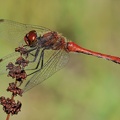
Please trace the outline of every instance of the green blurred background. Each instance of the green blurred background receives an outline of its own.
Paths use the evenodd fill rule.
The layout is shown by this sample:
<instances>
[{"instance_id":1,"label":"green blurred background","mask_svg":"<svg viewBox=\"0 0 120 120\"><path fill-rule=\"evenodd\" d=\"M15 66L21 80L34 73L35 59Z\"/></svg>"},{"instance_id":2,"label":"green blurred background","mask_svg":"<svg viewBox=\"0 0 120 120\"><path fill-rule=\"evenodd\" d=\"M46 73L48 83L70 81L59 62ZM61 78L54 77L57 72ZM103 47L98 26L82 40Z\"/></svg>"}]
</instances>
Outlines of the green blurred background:
<instances>
[{"instance_id":1,"label":"green blurred background","mask_svg":"<svg viewBox=\"0 0 120 120\"><path fill-rule=\"evenodd\" d=\"M70 58L69 62L66 67L55 74L47 80L45 82L24 94L22 98L18 97L17 96L16 100L21 100L23 104L21 112L17 115L11 117L11 120L120 120L120 65L101 59L85 55L79 54L70 54ZM49 0L51 1L45 0L0 0L0 18L3 18L29 24L34 24L46 27L57 31L61 33L69 39L75 42L83 47L100 52L120 56L120 12L120 0ZM0 78L0 96L10 96L10 94L5 91L8 83L4 80L9 79L2 76ZM8 51L12 53L13 49L11 43L5 44L0 43L0 57L8 54ZM2 106L0 106L0 120L5 120L6 115L2 111Z\"/></svg>"}]
</instances>

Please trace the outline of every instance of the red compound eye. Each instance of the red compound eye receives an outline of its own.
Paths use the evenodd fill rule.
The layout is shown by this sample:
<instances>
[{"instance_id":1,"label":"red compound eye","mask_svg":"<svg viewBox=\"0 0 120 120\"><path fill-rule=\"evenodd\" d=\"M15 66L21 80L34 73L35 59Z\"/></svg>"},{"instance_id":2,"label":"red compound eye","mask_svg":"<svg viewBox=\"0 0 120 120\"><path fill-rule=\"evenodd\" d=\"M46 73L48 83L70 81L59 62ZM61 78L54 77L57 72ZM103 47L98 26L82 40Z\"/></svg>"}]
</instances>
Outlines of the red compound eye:
<instances>
[{"instance_id":1,"label":"red compound eye","mask_svg":"<svg viewBox=\"0 0 120 120\"><path fill-rule=\"evenodd\" d=\"M28 32L24 38L25 43L29 46L31 46L35 43L37 39L35 38L37 38L37 34L35 30L30 31L29 34Z\"/></svg>"}]
</instances>

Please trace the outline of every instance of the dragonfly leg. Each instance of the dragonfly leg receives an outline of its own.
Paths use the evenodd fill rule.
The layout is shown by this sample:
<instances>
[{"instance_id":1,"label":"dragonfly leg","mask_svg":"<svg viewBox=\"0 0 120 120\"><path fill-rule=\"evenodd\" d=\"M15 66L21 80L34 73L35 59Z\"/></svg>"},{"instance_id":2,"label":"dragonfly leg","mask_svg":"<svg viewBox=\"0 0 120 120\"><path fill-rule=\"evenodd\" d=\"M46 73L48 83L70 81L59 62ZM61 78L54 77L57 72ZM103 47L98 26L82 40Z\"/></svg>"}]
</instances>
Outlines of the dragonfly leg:
<instances>
[{"instance_id":1,"label":"dragonfly leg","mask_svg":"<svg viewBox=\"0 0 120 120\"><path fill-rule=\"evenodd\" d=\"M28 69L31 70L35 70L35 71L27 75L28 76L29 76L41 70L43 68L40 68L36 70L34 69ZM29 82L29 81L28 80L28 82Z\"/></svg>"},{"instance_id":2,"label":"dragonfly leg","mask_svg":"<svg viewBox=\"0 0 120 120\"><path fill-rule=\"evenodd\" d=\"M44 68L43 67L44 55L44 50L45 50L44 48L41 52L41 54L38 61L37 65L35 69L37 69L39 67L40 61L41 63L40 69Z\"/></svg>"},{"instance_id":3,"label":"dragonfly leg","mask_svg":"<svg viewBox=\"0 0 120 120\"><path fill-rule=\"evenodd\" d=\"M44 50L45 50L44 48L41 52L40 56L38 60L38 62L35 68L31 69L28 70L34 70L38 69L39 65L40 65L40 69L44 68L43 67L44 57ZM32 62L34 62L33 60ZM41 63L41 65L39 64ZM37 52L37 51L36 50L36 52Z\"/></svg>"},{"instance_id":4,"label":"dragonfly leg","mask_svg":"<svg viewBox=\"0 0 120 120\"><path fill-rule=\"evenodd\" d=\"M37 49L35 53L35 55L31 53L28 54L30 54L35 57L34 58L32 61L28 61L30 62L35 62L38 56L40 49Z\"/></svg>"}]
</instances>

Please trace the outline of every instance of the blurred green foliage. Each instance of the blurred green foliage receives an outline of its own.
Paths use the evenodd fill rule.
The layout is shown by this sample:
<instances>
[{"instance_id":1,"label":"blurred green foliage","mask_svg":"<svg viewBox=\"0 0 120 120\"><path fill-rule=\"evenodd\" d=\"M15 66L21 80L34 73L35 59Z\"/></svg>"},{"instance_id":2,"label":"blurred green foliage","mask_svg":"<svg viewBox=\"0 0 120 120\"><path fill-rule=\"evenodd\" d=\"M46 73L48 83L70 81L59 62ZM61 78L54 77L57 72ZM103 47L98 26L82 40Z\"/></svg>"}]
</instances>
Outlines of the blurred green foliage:
<instances>
[{"instance_id":1,"label":"blurred green foliage","mask_svg":"<svg viewBox=\"0 0 120 120\"><path fill-rule=\"evenodd\" d=\"M65 68L58 72L42 84L24 94L22 98L20 98L23 103L22 110L18 115L12 117L11 120L17 120L15 119L24 120L88 120L120 120L120 76L119 72L120 70L120 66L114 63L104 60L85 55L79 54L71 54L69 63ZM9 0L0 0L0 18L10 19L16 21L23 23L40 25L57 31L61 33L69 39L84 47L100 52L111 54L118 56L120 56L120 13L119 15L120 7L120 0L49 0ZM12 44L12 39L10 43L6 44L0 43L0 57L7 55L8 51L11 52L13 51ZM6 77L1 77L0 96L9 94L5 92L7 86ZM5 115L2 111L2 107L0 107L0 119L5 120ZM1 81L4 80L4 82Z\"/></svg>"}]
</instances>

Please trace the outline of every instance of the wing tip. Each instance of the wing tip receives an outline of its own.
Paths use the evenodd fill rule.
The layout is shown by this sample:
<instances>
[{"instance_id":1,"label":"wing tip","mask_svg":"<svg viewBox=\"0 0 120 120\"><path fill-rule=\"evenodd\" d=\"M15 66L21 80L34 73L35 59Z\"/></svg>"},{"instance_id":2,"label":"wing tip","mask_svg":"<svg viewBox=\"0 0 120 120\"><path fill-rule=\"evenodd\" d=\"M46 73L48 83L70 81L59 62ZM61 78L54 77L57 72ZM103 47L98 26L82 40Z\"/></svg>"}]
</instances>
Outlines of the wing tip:
<instances>
[{"instance_id":1,"label":"wing tip","mask_svg":"<svg viewBox=\"0 0 120 120\"><path fill-rule=\"evenodd\" d=\"M0 59L0 62L4 61L2 60L4 59Z\"/></svg>"},{"instance_id":2,"label":"wing tip","mask_svg":"<svg viewBox=\"0 0 120 120\"><path fill-rule=\"evenodd\" d=\"M4 22L4 19L0 19L0 22Z\"/></svg>"}]
</instances>

